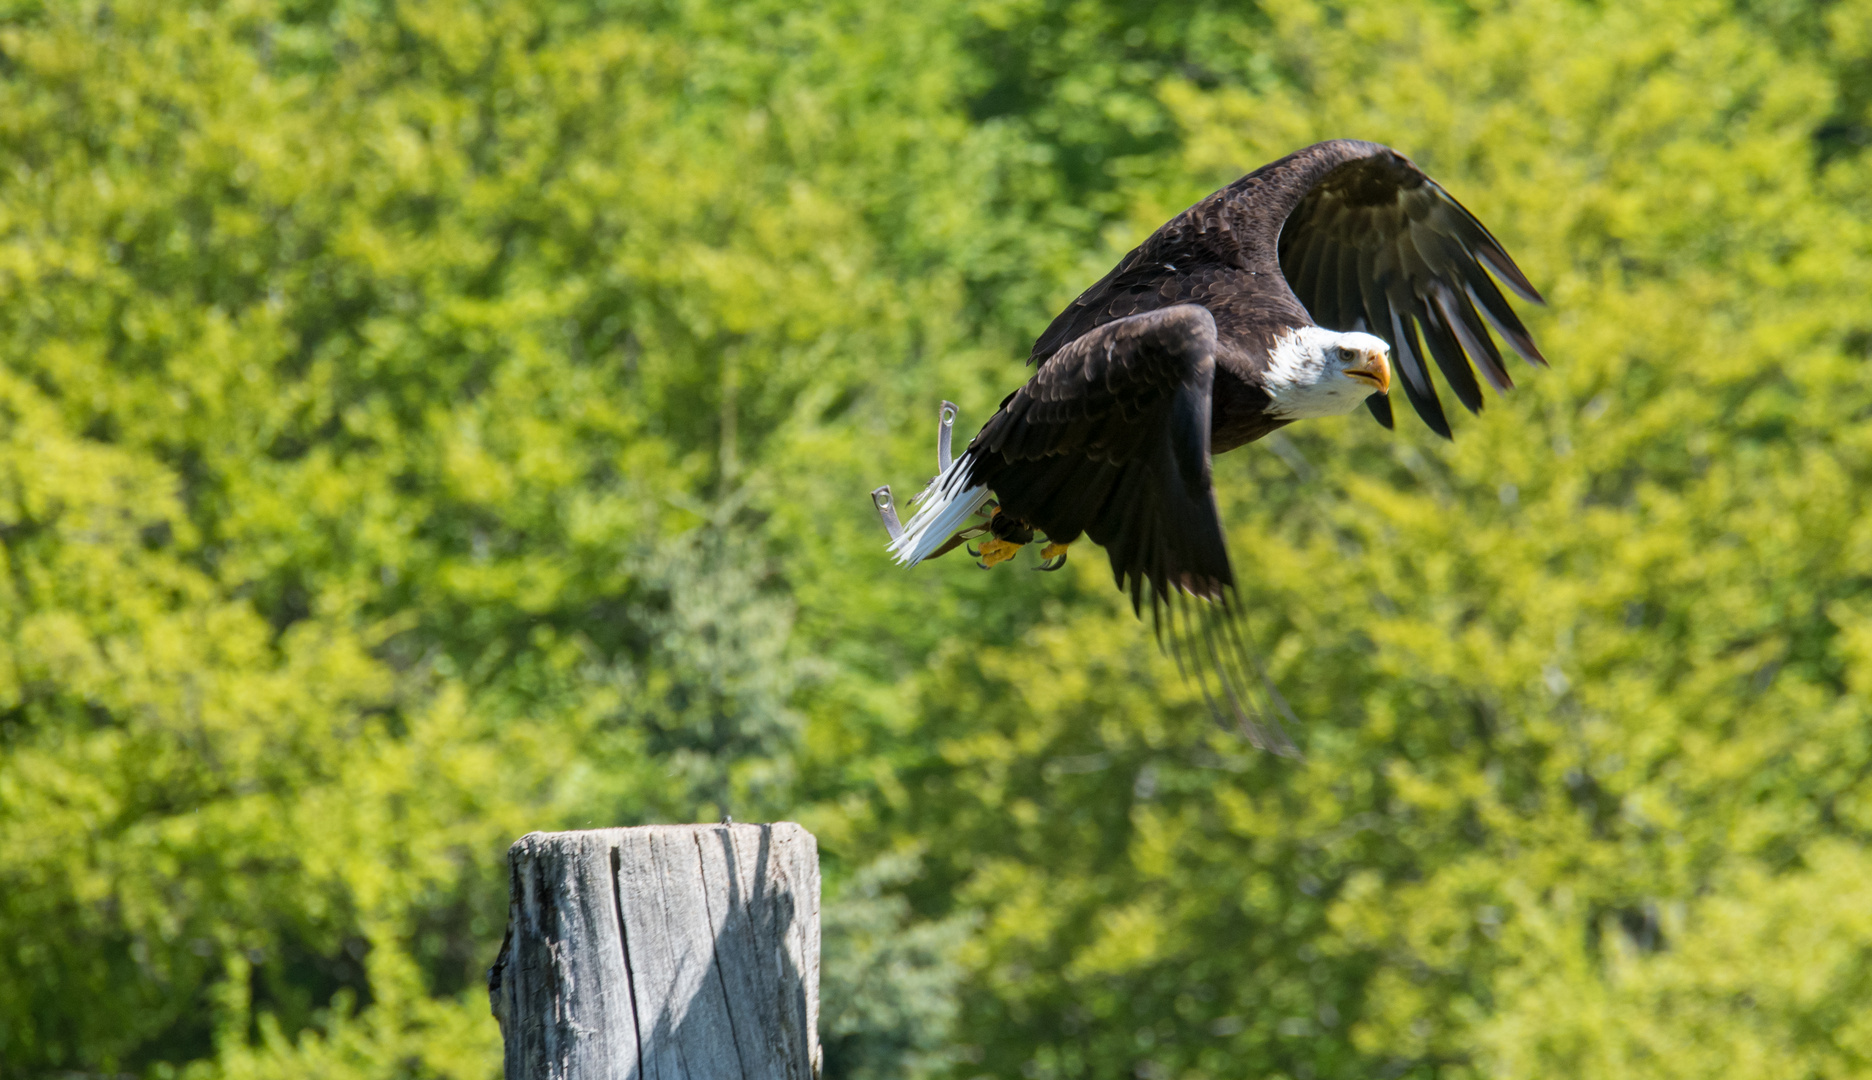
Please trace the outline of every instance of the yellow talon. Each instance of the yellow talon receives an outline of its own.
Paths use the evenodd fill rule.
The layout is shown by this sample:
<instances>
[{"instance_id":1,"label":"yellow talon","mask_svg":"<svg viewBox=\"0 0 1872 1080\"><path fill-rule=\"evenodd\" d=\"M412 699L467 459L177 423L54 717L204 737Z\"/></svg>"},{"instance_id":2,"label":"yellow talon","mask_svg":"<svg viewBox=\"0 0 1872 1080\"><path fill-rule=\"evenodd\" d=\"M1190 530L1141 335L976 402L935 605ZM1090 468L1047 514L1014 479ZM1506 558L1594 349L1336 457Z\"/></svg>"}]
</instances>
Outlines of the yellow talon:
<instances>
[{"instance_id":1,"label":"yellow talon","mask_svg":"<svg viewBox=\"0 0 1872 1080\"><path fill-rule=\"evenodd\" d=\"M1043 561L1066 555L1068 551L1069 544L1063 543L1049 543L1041 550L1041 557Z\"/></svg>"},{"instance_id":2,"label":"yellow talon","mask_svg":"<svg viewBox=\"0 0 1872 1080\"><path fill-rule=\"evenodd\" d=\"M985 542L980 546L979 563L983 568L988 568L1010 559L1021 550L1022 545L997 539Z\"/></svg>"}]
</instances>

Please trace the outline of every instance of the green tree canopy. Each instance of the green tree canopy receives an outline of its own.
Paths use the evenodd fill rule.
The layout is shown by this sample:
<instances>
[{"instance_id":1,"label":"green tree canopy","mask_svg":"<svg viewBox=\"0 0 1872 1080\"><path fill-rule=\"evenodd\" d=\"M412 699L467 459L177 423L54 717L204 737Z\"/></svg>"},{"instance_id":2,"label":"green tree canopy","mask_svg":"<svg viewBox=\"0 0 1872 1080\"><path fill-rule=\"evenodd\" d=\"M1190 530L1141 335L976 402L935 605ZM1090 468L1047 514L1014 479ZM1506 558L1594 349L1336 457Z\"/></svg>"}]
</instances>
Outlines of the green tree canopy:
<instances>
[{"instance_id":1,"label":"green tree canopy","mask_svg":"<svg viewBox=\"0 0 1872 1080\"><path fill-rule=\"evenodd\" d=\"M0 8L0 1076L492 1077L499 1041L480 982L506 919L505 844L530 829L783 816L812 827L826 849L828 1066L841 1077L1846 1077L1872 1073L1872 427L1872 3L1502 0L923 3L119 1ZM1300 717L1304 764L1262 756L1216 726L1086 553L1060 575L890 564L863 492L928 476L936 402L984 420L1050 315L1171 213L1264 160L1328 136L1375 138L1410 154L1492 227L1552 302L1532 323L1553 363L1440 442L1414 422L1311 421L1217 462L1218 486L1257 641Z\"/></svg>"}]
</instances>

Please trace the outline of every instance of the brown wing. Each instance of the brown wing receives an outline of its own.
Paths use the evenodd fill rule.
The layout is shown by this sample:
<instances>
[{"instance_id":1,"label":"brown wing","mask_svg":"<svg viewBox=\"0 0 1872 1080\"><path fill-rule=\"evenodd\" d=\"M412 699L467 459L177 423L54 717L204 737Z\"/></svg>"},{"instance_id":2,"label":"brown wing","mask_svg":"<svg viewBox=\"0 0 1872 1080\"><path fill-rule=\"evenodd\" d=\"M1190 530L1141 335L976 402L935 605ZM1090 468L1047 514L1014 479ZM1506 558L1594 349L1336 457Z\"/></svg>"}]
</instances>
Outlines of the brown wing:
<instances>
[{"instance_id":1,"label":"brown wing","mask_svg":"<svg viewBox=\"0 0 1872 1080\"><path fill-rule=\"evenodd\" d=\"M1280 270L1315 322L1330 329L1370 331L1390 343L1399 379L1416 410L1433 430L1449 438L1450 428L1429 375L1425 347L1458 399L1473 413L1482 407L1482 396L1471 363L1500 391L1513 385L1484 322L1531 364L1547 363L1488 271L1528 302L1545 302L1499 243L1477 219L1404 156L1376 144L1359 144L1371 150L1328 170L1300 199L1278 236ZM1382 424L1391 425L1389 401L1377 394L1367 401Z\"/></svg>"},{"instance_id":2,"label":"brown wing","mask_svg":"<svg viewBox=\"0 0 1872 1080\"><path fill-rule=\"evenodd\" d=\"M1181 303L1200 303L1215 314L1221 333L1254 351L1264 349L1284 328L1313 323L1340 330L1366 330L1390 342L1404 389L1429 426L1447 437L1450 430L1427 369L1432 358L1463 404L1477 411L1483 402L1470 359L1501 390L1512 385L1487 326L1533 363L1546 363L1489 272L1527 301L1543 301L1489 230L1402 155L1377 143L1336 139L1307 147L1261 168L1205 198L1166 223L1058 315L1036 342L1030 360L1042 365L1067 344L1106 322ZM1382 423L1392 423L1388 397L1366 399Z\"/></svg>"},{"instance_id":3,"label":"brown wing","mask_svg":"<svg viewBox=\"0 0 1872 1080\"><path fill-rule=\"evenodd\" d=\"M1108 322L1180 304L1201 304L1215 316L1221 333L1233 338L1256 340L1264 351L1282 331L1311 321L1279 273L1274 251L1280 223L1293 203L1269 182L1269 166L1202 200L1166 223L1064 309L1036 340L1029 362L1041 366L1070 343Z\"/></svg>"},{"instance_id":4,"label":"brown wing","mask_svg":"<svg viewBox=\"0 0 1872 1080\"><path fill-rule=\"evenodd\" d=\"M1003 512L1026 522L1055 542L1070 543L1083 533L1107 549L1118 584L1140 604L1146 589L1161 596L1178 587L1209 598L1234 583L1209 478L1210 399L1214 372L1215 328L1211 314L1196 305L1180 305L1106 324L1068 344L1006 400L971 443L974 481L992 488Z\"/></svg>"},{"instance_id":5,"label":"brown wing","mask_svg":"<svg viewBox=\"0 0 1872 1080\"><path fill-rule=\"evenodd\" d=\"M999 512L1027 523L1055 542L1069 543L1084 534L1106 549L1116 581L1141 615L1148 596L1153 626L1220 715L1234 718L1258 744L1284 753L1293 750L1276 724L1263 724L1253 704L1257 669L1235 622L1234 579L1210 480L1210 414L1217 330L1211 314L1199 305L1181 304L1107 322L1061 347L1026 384L1009 396L970 444L971 483L988 485L999 501Z\"/></svg>"},{"instance_id":6,"label":"brown wing","mask_svg":"<svg viewBox=\"0 0 1872 1080\"><path fill-rule=\"evenodd\" d=\"M1149 241L1128 253L1106 276L1088 288L1054 319L1034 344L1029 363L1041 364L1064 347L1102 324L1190 301L1208 290L1202 288L1214 274L1214 267L1181 244L1166 241L1162 228ZM1180 268L1175 261L1178 255L1187 256Z\"/></svg>"},{"instance_id":7,"label":"brown wing","mask_svg":"<svg viewBox=\"0 0 1872 1080\"><path fill-rule=\"evenodd\" d=\"M1164 224L1059 314L1035 342L1030 361L1041 365L1069 342L1109 321L1181 303L1201 303L1217 318L1219 333L1254 351L1264 351L1281 332L1313 322L1282 275L1276 246L1289 215L1320 179L1349 162L1391 151L1375 143L1336 140L1312 145L1262 167L1202 199Z\"/></svg>"}]
</instances>

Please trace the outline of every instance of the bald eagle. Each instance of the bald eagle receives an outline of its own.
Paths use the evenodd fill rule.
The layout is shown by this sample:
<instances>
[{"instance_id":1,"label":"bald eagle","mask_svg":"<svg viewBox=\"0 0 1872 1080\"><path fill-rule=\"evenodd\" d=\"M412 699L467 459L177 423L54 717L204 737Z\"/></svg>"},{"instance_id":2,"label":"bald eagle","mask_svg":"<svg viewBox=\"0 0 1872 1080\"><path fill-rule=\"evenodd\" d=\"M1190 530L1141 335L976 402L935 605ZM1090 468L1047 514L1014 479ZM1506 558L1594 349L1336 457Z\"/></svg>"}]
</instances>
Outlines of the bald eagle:
<instances>
[{"instance_id":1,"label":"bald eagle","mask_svg":"<svg viewBox=\"0 0 1872 1080\"><path fill-rule=\"evenodd\" d=\"M1473 215L1400 153L1374 142L1338 140L1315 144L1254 171L1170 219L1060 313L1034 343L1031 379L1007 396L961 454L950 459L947 442L954 409L945 403L938 475L919 496L911 520L899 525L886 486L873 493L899 563L911 566L983 535L978 564L990 568L1044 537L1041 569L1058 569L1069 545L1084 535L1105 549L1117 581L1221 717L1232 718L1258 746L1293 753L1277 719L1255 703L1273 692L1240 631L1236 584L1211 484L1211 456L1243 446L1297 420L1349 413L1364 403L1381 425L1393 425L1388 392L1395 378L1424 422L1447 439L1451 431L1428 370L1432 360L1457 399L1473 413L1483 402L1475 370L1500 392L1513 385L1488 327L1531 364L1547 363L1491 276L1527 302L1545 302L1496 239Z\"/></svg>"}]
</instances>

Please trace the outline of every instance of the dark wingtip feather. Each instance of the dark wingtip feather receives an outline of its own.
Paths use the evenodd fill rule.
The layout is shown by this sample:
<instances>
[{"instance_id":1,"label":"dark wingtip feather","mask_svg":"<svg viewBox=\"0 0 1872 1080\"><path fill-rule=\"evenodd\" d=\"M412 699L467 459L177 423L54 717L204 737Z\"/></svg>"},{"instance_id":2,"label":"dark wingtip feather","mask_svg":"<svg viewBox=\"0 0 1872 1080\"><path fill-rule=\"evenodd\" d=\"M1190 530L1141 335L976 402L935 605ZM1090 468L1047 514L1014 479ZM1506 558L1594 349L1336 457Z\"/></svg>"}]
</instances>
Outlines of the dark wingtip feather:
<instances>
[{"instance_id":1,"label":"dark wingtip feather","mask_svg":"<svg viewBox=\"0 0 1872 1080\"><path fill-rule=\"evenodd\" d=\"M1283 725L1282 716L1295 725L1299 724L1292 710L1267 675L1264 667L1242 634L1233 586L1225 586L1210 600L1179 590L1165 608L1171 651L1184 678L1195 684L1214 720L1225 729L1232 728L1257 749L1296 760L1305 760Z\"/></svg>"},{"instance_id":2,"label":"dark wingtip feather","mask_svg":"<svg viewBox=\"0 0 1872 1080\"><path fill-rule=\"evenodd\" d=\"M1468 297L1488 322L1514 350L1531 364L1544 367L1549 365L1519 318L1494 286L1483 277L1480 289L1472 281L1465 290Z\"/></svg>"},{"instance_id":3,"label":"dark wingtip feather","mask_svg":"<svg viewBox=\"0 0 1872 1080\"><path fill-rule=\"evenodd\" d=\"M1497 278L1518 296L1527 301L1544 306L1548 303L1505 251L1496 242L1478 246L1477 253L1488 265Z\"/></svg>"},{"instance_id":4,"label":"dark wingtip feather","mask_svg":"<svg viewBox=\"0 0 1872 1080\"><path fill-rule=\"evenodd\" d=\"M1415 381L1408 377L1403 380L1406 395L1421 418L1432 431L1448 440L1453 441L1453 434L1433 386L1429 384L1427 370L1416 375L1424 384L1423 389L1419 389Z\"/></svg>"},{"instance_id":5,"label":"dark wingtip feather","mask_svg":"<svg viewBox=\"0 0 1872 1080\"><path fill-rule=\"evenodd\" d=\"M1470 364L1458 353L1454 355L1433 349L1430 354L1443 374L1447 383L1463 405L1472 415L1479 414L1484 405L1484 399ZM1418 363L1426 368L1422 363L1425 351L1419 338L1417 320L1411 315L1394 316L1400 340L1400 347L1408 354L1414 354Z\"/></svg>"},{"instance_id":6,"label":"dark wingtip feather","mask_svg":"<svg viewBox=\"0 0 1872 1080\"><path fill-rule=\"evenodd\" d=\"M1480 259L1488 264L1491 270L1515 293L1530 302L1545 305L1546 301L1530 282L1499 241L1477 217L1438 184L1437 189L1444 199L1459 211L1462 219L1474 233L1463 238L1467 247Z\"/></svg>"},{"instance_id":7,"label":"dark wingtip feather","mask_svg":"<svg viewBox=\"0 0 1872 1080\"><path fill-rule=\"evenodd\" d=\"M1436 300L1445 322L1467 353L1486 369L1491 368L1505 375L1505 369L1499 352L1471 301L1474 293L1467 291L1460 294L1446 290L1439 290Z\"/></svg>"},{"instance_id":8,"label":"dark wingtip feather","mask_svg":"<svg viewBox=\"0 0 1872 1080\"><path fill-rule=\"evenodd\" d=\"M1439 365L1447 371L1452 364L1467 367L1472 360L1485 378L1500 394L1513 388L1513 381L1504 368L1484 350L1473 356L1468 356L1449 325L1442 311L1441 303L1434 295L1423 299L1416 311L1424 337ZM1448 293L1446 287L1434 291Z\"/></svg>"},{"instance_id":9,"label":"dark wingtip feather","mask_svg":"<svg viewBox=\"0 0 1872 1080\"><path fill-rule=\"evenodd\" d=\"M1388 396L1383 394L1374 394L1366 398L1365 404L1373 417L1381 426L1388 430L1394 430L1394 419L1390 401Z\"/></svg>"},{"instance_id":10,"label":"dark wingtip feather","mask_svg":"<svg viewBox=\"0 0 1872 1080\"><path fill-rule=\"evenodd\" d=\"M1446 439L1453 441L1453 435L1426 366L1420 357L1401 347L1401 333L1395 323L1395 313L1392 313L1393 323L1389 337L1396 339L1392 341L1396 372L1408 398L1419 415L1432 430Z\"/></svg>"},{"instance_id":11,"label":"dark wingtip feather","mask_svg":"<svg viewBox=\"0 0 1872 1080\"><path fill-rule=\"evenodd\" d=\"M1524 359L1536 367L1550 367L1541 353L1541 345L1533 343L1533 336L1507 303L1497 291L1493 299L1478 293L1471 285L1467 292L1477 308L1505 342Z\"/></svg>"},{"instance_id":12,"label":"dark wingtip feather","mask_svg":"<svg viewBox=\"0 0 1872 1080\"><path fill-rule=\"evenodd\" d=\"M1448 441L1453 442L1453 432L1441 408L1440 402L1431 397L1427 405L1421 401L1413 402L1420 416L1434 433Z\"/></svg>"}]
</instances>

